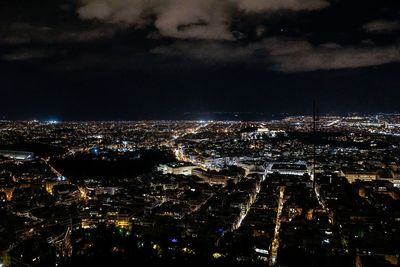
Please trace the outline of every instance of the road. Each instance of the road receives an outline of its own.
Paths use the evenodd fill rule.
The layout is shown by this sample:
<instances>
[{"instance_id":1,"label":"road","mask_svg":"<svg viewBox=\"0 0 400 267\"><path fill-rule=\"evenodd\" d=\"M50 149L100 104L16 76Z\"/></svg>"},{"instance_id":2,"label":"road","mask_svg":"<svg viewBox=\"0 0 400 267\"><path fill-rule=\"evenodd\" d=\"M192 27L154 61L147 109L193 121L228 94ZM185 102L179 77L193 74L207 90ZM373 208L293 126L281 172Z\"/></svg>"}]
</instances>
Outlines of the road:
<instances>
[{"instance_id":1,"label":"road","mask_svg":"<svg viewBox=\"0 0 400 267\"><path fill-rule=\"evenodd\" d=\"M62 174L58 171L50 164L48 160L44 159L40 159L43 160L45 163L56 176L62 176Z\"/></svg>"},{"instance_id":2,"label":"road","mask_svg":"<svg viewBox=\"0 0 400 267\"><path fill-rule=\"evenodd\" d=\"M280 188L279 201L277 213L276 224L275 229L274 238L272 242L271 251L270 263L268 264L271 266L275 266L276 264L278 253L280 242L280 237L281 219L283 207L284 206L285 188L286 187L282 186Z\"/></svg>"},{"instance_id":3,"label":"road","mask_svg":"<svg viewBox=\"0 0 400 267\"><path fill-rule=\"evenodd\" d=\"M210 124L208 123L203 123L199 125L199 126L187 133L188 132L183 133L179 135L175 135L171 141L171 145L174 146L177 139L183 138L188 135L191 134L196 134L202 129L208 126ZM189 158L185 155L184 154L184 150L183 152L182 148L174 148L173 152L177 160L181 161L190 162L193 164L195 164L195 162L191 162Z\"/></svg>"}]
</instances>

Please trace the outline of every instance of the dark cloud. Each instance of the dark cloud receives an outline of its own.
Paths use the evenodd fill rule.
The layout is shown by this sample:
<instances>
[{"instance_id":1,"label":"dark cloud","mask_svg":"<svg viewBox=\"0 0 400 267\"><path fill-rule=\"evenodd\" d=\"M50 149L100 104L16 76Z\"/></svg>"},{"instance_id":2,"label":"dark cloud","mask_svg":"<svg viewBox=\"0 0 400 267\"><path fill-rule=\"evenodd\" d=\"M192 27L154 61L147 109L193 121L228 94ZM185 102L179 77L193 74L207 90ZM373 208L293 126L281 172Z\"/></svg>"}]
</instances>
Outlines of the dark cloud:
<instances>
[{"instance_id":1,"label":"dark cloud","mask_svg":"<svg viewBox=\"0 0 400 267\"><path fill-rule=\"evenodd\" d=\"M324 44L317 46L311 44L303 40L286 41L277 39L266 40L265 45L271 56L271 59L275 64L272 69L285 72L305 72L319 70L325 70L340 69L364 67L380 65L395 62L400 62L400 44L396 44L388 46L373 47L367 46L349 46L343 47L336 44Z\"/></svg>"},{"instance_id":2,"label":"dark cloud","mask_svg":"<svg viewBox=\"0 0 400 267\"><path fill-rule=\"evenodd\" d=\"M6 53L1 54L1 59L7 61L18 61L37 60L41 60L45 58L53 57L57 54L63 54L63 51L38 48L39 49L16 49Z\"/></svg>"},{"instance_id":3,"label":"dark cloud","mask_svg":"<svg viewBox=\"0 0 400 267\"><path fill-rule=\"evenodd\" d=\"M24 23L13 23L9 25L0 27L2 35L0 39L0 45L18 45L16 46L31 44L49 45L52 44L64 44L74 42L88 42L111 38L118 29L111 26L84 27L78 28L69 28L61 30L60 29L41 25L32 25Z\"/></svg>"},{"instance_id":4,"label":"dark cloud","mask_svg":"<svg viewBox=\"0 0 400 267\"><path fill-rule=\"evenodd\" d=\"M151 50L152 54L170 57L176 57L180 59L188 58L212 64L229 63L243 63L252 58L256 49L256 46L242 46L230 43L222 42L214 42L206 41L200 42L178 41L170 45L157 47Z\"/></svg>"},{"instance_id":5,"label":"dark cloud","mask_svg":"<svg viewBox=\"0 0 400 267\"><path fill-rule=\"evenodd\" d=\"M185 42L177 42L171 45L156 48L152 50L153 53L177 57L189 58L212 64L220 64L229 62L245 64L249 67L263 68L283 72L306 72L320 70L345 69L380 65L395 62L400 62L400 44L378 47L365 45L353 46L342 46L335 43L327 43L318 45L314 45L304 39L273 38L269 38L243 46L237 45L230 45L218 42L205 42L201 43Z\"/></svg>"},{"instance_id":6,"label":"dark cloud","mask_svg":"<svg viewBox=\"0 0 400 267\"><path fill-rule=\"evenodd\" d=\"M235 39L229 28L236 13L245 13L247 17L253 14L266 13L280 10L305 11L316 10L325 8L330 4L325 0L223 0L166 0L162 1L156 0L82 0L82 6L77 10L82 19L96 19L113 23L124 23L131 24L136 26L153 25L162 36L184 39L201 39L224 40L231 40Z\"/></svg>"},{"instance_id":7,"label":"dark cloud","mask_svg":"<svg viewBox=\"0 0 400 267\"><path fill-rule=\"evenodd\" d=\"M366 31L372 33L389 33L393 32L398 31L400 30L400 22L396 20L374 20L364 24L362 28Z\"/></svg>"}]
</instances>

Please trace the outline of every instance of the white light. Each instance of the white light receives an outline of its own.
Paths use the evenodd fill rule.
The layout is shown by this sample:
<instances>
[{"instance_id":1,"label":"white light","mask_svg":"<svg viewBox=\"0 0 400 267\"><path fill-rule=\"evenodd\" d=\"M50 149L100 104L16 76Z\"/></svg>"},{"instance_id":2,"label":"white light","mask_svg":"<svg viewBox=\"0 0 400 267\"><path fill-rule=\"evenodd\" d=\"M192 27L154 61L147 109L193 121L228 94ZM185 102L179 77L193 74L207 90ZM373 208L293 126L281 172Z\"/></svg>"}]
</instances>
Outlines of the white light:
<instances>
[{"instance_id":1,"label":"white light","mask_svg":"<svg viewBox=\"0 0 400 267\"><path fill-rule=\"evenodd\" d=\"M268 255L269 254L268 250L260 249L256 248L255 251L258 253Z\"/></svg>"}]
</instances>

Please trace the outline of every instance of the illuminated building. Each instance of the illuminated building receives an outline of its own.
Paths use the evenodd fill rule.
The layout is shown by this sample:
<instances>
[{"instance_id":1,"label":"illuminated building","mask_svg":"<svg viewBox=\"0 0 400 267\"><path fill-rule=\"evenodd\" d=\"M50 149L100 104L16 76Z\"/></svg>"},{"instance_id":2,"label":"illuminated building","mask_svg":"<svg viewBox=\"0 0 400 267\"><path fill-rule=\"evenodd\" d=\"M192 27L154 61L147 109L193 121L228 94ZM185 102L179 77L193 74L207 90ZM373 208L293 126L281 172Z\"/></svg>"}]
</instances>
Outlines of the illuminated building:
<instances>
[{"instance_id":1,"label":"illuminated building","mask_svg":"<svg viewBox=\"0 0 400 267\"><path fill-rule=\"evenodd\" d=\"M343 170L339 173L347 179L349 183L353 183L357 181L358 180L366 182L371 182L379 180L391 182L395 187L400 187L400 177L392 172L390 172L390 175L384 176L383 176L377 171L354 171Z\"/></svg>"},{"instance_id":2,"label":"illuminated building","mask_svg":"<svg viewBox=\"0 0 400 267\"><path fill-rule=\"evenodd\" d=\"M266 170L266 174L270 174L277 173L284 175L289 175L302 176L306 174L310 175L310 171L306 163L300 162L296 163L286 162L275 162L277 163L273 163L267 164Z\"/></svg>"},{"instance_id":3,"label":"illuminated building","mask_svg":"<svg viewBox=\"0 0 400 267\"><path fill-rule=\"evenodd\" d=\"M15 190L16 189L12 188L8 187L10 188L2 188L1 187L0 192L4 192L6 195L6 200L8 201L12 201L13 197L13 194Z\"/></svg>"},{"instance_id":4,"label":"illuminated building","mask_svg":"<svg viewBox=\"0 0 400 267\"><path fill-rule=\"evenodd\" d=\"M205 171L201 169L195 169L192 174L202 179L206 182L212 185L221 185L226 186L228 182L228 180L232 179L232 177L226 175L222 175Z\"/></svg>"},{"instance_id":5,"label":"illuminated building","mask_svg":"<svg viewBox=\"0 0 400 267\"><path fill-rule=\"evenodd\" d=\"M185 175L192 175L193 170L197 168L199 168L198 167L189 163L181 162L177 163L175 163L165 164L159 165L158 170L162 172L164 173L162 174L166 174Z\"/></svg>"},{"instance_id":6,"label":"illuminated building","mask_svg":"<svg viewBox=\"0 0 400 267\"><path fill-rule=\"evenodd\" d=\"M34 159L34 155L32 152L18 151L4 150L0 150L0 156L1 156L17 160L32 160Z\"/></svg>"},{"instance_id":7,"label":"illuminated building","mask_svg":"<svg viewBox=\"0 0 400 267\"><path fill-rule=\"evenodd\" d=\"M346 179L350 182L348 183L353 183L357 180L366 181L372 181L377 180L378 176L379 175L375 172L361 171L342 171L342 176L346 177Z\"/></svg>"}]
</instances>

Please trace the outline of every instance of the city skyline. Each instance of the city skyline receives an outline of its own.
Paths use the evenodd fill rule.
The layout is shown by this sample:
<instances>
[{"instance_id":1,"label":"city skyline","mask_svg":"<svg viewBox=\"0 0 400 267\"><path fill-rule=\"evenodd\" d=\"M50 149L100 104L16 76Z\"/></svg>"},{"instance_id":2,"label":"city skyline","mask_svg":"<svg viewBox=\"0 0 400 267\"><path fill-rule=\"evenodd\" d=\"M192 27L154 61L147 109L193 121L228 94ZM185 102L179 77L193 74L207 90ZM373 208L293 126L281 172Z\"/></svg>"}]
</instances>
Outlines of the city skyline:
<instances>
[{"instance_id":1,"label":"city skyline","mask_svg":"<svg viewBox=\"0 0 400 267\"><path fill-rule=\"evenodd\" d=\"M308 266L351 267L356 263L365 267L395 267L400 262L399 255L400 160L399 156L400 114L381 114L372 116L319 116L316 126L312 116L289 116L281 119L261 122L225 121L111 121L95 122L19 121L0 121L0 263L4 266L132 266L163 266L170 264L177 266L199 263L209 266Z\"/></svg>"},{"instance_id":2,"label":"city skyline","mask_svg":"<svg viewBox=\"0 0 400 267\"><path fill-rule=\"evenodd\" d=\"M290 118L298 118L300 122L312 120L313 116L314 115L305 113L304 114L288 113L273 114L269 115L262 112L191 112L189 113L184 113L181 118L169 119L123 119L119 120L113 119L99 119L89 120L77 119L75 120L71 119L63 120L56 116L43 116L43 118L15 119L0 119L1 122L24 122L52 124L73 123L96 122L114 122L118 123L151 122L193 122L202 123L215 122L226 123L230 122L237 123L243 122L244 123L269 123L274 121L278 121ZM381 116L396 116L400 115L400 112L381 112L375 113L359 112L337 113L331 112L326 114L322 113L319 113L319 109L317 109L317 120L322 119L331 119L338 118L336 119L355 118L369 118L373 120Z\"/></svg>"},{"instance_id":3,"label":"city skyline","mask_svg":"<svg viewBox=\"0 0 400 267\"><path fill-rule=\"evenodd\" d=\"M395 267L400 265L400 0L0 0L0 267L140 266L277 267Z\"/></svg>"}]
</instances>

